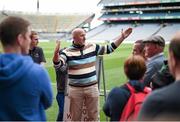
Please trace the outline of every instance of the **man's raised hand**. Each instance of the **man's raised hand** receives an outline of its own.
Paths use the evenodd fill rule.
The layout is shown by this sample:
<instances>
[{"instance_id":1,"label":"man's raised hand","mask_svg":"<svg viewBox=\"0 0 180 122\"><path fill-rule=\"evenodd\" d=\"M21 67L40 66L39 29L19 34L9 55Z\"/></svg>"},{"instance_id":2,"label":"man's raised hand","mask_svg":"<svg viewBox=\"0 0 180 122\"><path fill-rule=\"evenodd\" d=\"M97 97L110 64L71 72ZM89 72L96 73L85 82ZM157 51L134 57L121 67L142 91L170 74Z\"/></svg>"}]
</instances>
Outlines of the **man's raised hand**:
<instances>
[{"instance_id":1,"label":"man's raised hand","mask_svg":"<svg viewBox=\"0 0 180 122\"><path fill-rule=\"evenodd\" d=\"M58 39L56 42L56 45L54 53L58 53L59 54L60 49L60 45L61 43Z\"/></svg>"},{"instance_id":2,"label":"man's raised hand","mask_svg":"<svg viewBox=\"0 0 180 122\"><path fill-rule=\"evenodd\" d=\"M60 45L61 44L59 40L56 41L56 46L54 51L53 62L58 62L59 61L59 57Z\"/></svg>"},{"instance_id":3,"label":"man's raised hand","mask_svg":"<svg viewBox=\"0 0 180 122\"><path fill-rule=\"evenodd\" d=\"M132 32L132 28L130 28L126 29L123 33L123 30L122 31L122 32L121 32L124 39L128 37Z\"/></svg>"}]
</instances>

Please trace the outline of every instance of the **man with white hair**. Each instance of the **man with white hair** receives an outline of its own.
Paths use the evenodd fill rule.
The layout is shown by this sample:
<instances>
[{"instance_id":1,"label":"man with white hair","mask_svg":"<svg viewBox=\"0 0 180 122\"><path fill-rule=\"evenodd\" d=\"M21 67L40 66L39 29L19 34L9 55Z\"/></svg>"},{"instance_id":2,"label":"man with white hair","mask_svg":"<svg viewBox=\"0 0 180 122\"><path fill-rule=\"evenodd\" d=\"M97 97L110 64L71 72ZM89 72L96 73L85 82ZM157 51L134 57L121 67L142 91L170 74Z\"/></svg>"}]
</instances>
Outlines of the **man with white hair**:
<instances>
[{"instance_id":1,"label":"man with white hair","mask_svg":"<svg viewBox=\"0 0 180 122\"><path fill-rule=\"evenodd\" d=\"M147 60L146 62L147 68L144 78L144 82L145 86L150 86L150 83L152 79L151 79L153 75L154 74L158 71L160 70L164 63L164 59L165 61L166 59L163 52L164 50L165 44L165 40L160 36L151 36L150 38L146 39L143 41L145 44L145 56Z\"/></svg>"}]
</instances>

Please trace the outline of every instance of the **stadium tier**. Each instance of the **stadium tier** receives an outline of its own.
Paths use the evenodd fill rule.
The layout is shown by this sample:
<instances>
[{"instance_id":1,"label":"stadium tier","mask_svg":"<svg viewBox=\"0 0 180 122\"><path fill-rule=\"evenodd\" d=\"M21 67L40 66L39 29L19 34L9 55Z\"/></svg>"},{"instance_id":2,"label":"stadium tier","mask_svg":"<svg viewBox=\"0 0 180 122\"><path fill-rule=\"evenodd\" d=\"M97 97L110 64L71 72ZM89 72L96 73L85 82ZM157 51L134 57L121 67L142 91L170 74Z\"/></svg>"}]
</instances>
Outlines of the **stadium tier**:
<instances>
[{"instance_id":1,"label":"stadium tier","mask_svg":"<svg viewBox=\"0 0 180 122\"><path fill-rule=\"evenodd\" d=\"M30 21L32 25L32 29L38 32L39 32L41 37L47 39L57 39L61 37L66 37L65 33L66 34L68 34L76 27L81 27L86 24L91 22L94 17L94 14L72 14L66 15L58 14L54 14L36 13L29 13L10 11L0 11L0 21L1 21L7 16L19 16L24 18Z\"/></svg>"},{"instance_id":2,"label":"stadium tier","mask_svg":"<svg viewBox=\"0 0 180 122\"><path fill-rule=\"evenodd\" d=\"M118 36L121 31L122 28L126 28L132 25L129 24L103 24L98 27L94 29L87 33L86 38L89 40L104 41L110 41L116 38L116 36Z\"/></svg>"},{"instance_id":3,"label":"stadium tier","mask_svg":"<svg viewBox=\"0 0 180 122\"><path fill-rule=\"evenodd\" d=\"M87 40L97 41L99 42L103 41L108 42L113 40L121 33L121 29L128 29L126 28L131 27L133 28L133 32L132 33L126 40L128 40L125 42L133 42L139 39L143 39L147 38L152 35L160 35L164 37L166 41L169 41L177 30L179 30L180 26L180 24L178 23L174 23L168 24L164 26L164 24L154 23L142 23L136 26L132 25L134 24L122 23L124 24L116 23L112 23L110 24L103 24L98 27L93 29L89 32L87 34Z\"/></svg>"},{"instance_id":4,"label":"stadium tier","mask_svg":"<svg viewBox=\"0 0 180 122\"><path fill-rule=\"evenodd\" d=\"M165 13L167 12L160 12L156 13L158 12L149 13L145 12L147 13L144 12L143 14L133 13L126 13L110 14L105 14L102 16L101 16L99 20L108 21L120 21L135 20L157 20L161 19L162 20L167 19L165 20L172 19L180 19L180 12L173 12L167 13L169 12Z\"/></svg>"},{"instance_id":5,"label":"stadium tier","mask_svg":"<svg viewBox=\"0 0 180 122\"><path fill-rule=\"evenodd\" d=\"M116 35L117 37L121 31L121 29L124 29L128 27L132 27L133 28L133 32L127 39L127 41L129 41L133 42L139 39L143 39L148 37L152 35L157 35L157 34L162 36L168 41L169 41L176 31L180 30L180 0L101 0L98 5L103 7L101 11L102 15L98 19L104 22L104 23L98 27L95 28L88 32L87 37L87 39L97 41L110 41L116 39Z\"/></svg>"}]
</instances>

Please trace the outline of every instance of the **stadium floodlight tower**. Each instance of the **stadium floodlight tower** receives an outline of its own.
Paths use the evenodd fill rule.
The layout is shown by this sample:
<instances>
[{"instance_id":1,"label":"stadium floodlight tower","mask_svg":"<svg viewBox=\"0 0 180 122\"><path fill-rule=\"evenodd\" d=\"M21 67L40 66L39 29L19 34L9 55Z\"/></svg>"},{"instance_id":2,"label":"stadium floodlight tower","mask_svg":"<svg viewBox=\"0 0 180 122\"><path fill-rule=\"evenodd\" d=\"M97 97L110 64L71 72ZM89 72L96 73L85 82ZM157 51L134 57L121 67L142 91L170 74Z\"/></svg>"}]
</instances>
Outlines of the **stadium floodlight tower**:
<instances>
[{"instance_id":1,"label":"stadium floodlight tower","mask_svg":"<svg viewBox=\"0 0 180 122\"><path fill-rule=\"evenodd\" d=\"M37 0L37 14L39 11L39 0Z\"/></svg>"}]
</instances>

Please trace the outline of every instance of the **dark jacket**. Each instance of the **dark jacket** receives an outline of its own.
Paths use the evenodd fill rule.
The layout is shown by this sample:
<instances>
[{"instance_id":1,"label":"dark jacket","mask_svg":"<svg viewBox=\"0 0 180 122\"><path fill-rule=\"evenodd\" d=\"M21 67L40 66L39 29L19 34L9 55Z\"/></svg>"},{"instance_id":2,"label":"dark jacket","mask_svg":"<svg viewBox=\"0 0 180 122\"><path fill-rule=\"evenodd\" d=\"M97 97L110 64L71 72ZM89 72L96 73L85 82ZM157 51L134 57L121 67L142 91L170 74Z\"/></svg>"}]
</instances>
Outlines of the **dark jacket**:
<instances>
[{"instance_id":1,"label":"dark jacket","mask_svg":"<svg viewBox=\"0 0 180 122\"><path fill-rule=\"evenodd\" d=\"M67 89L68 75L68 68L67 64L65 64L61 67L55 67L56 77L57 87L57 91L60 92L65 92L66 88Z\"/></svg>"},{"instance_id":2,"label":"dark jacket","mask_svg":"<svg viewBox=\"0 0 180 122\"><path fill-rule=\"evenodd\" d=\"M179 96L180 90L180 81L175 81L175 82L167 86L160 89L158 89L152 92L145 101L142 106L142 108L139 115L138 119L141 121L180 121L180 94Z\"/></svg>"},{"instance_id":3,"label":"dark jacket","mask_svg":"<svg viewBox=\"0 0 180 122\"><path fill-rule=\"evenodd\" d=\"M119 87L116 87L111 90L105 103L103 107L103 110L106 115L110 117L110 121L119 121L120 119L120 117L125 106L130 96L130 92L126 85L125 84ZM143 88L144 84L139 81L135 80L131 80L130 82L129 80L130 85L131 85L138 91L143 91L144 87Z\"/></svg>"},{"instance_id":4,"label":"dark jacket","mask_svg":"<svg viewBox=\"0 0 180 122\"><path fill-rule=\"evenodd\" d=\"M29 54L32 58L34 62L40 64L42 62L46 62L46 61L43 50L42 48L37 46L38 47L35 47L31 50L29 50Z\"/></svg>"}]
</instances>

